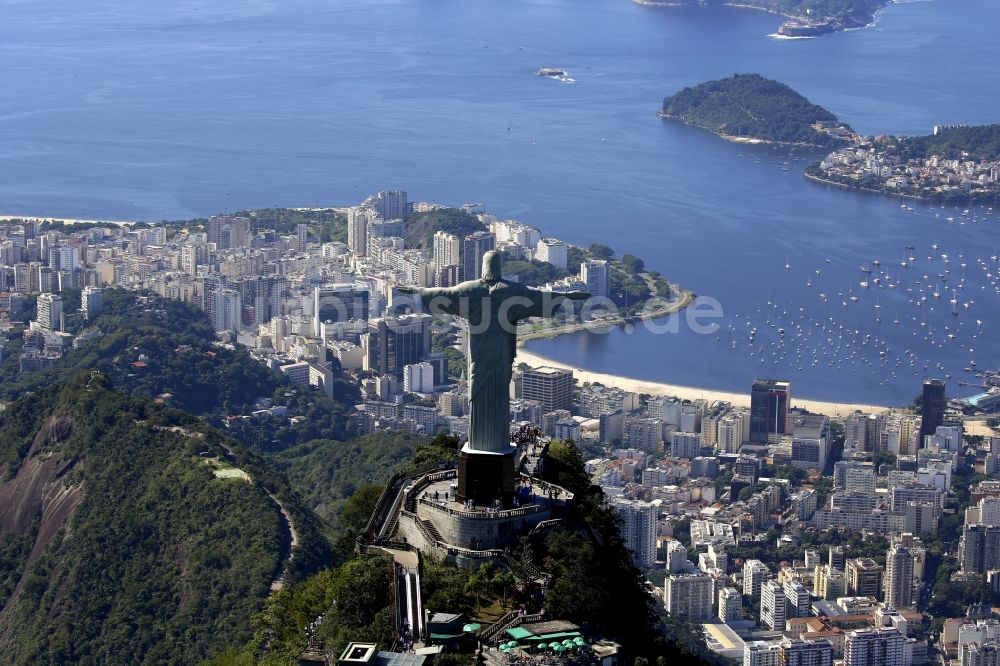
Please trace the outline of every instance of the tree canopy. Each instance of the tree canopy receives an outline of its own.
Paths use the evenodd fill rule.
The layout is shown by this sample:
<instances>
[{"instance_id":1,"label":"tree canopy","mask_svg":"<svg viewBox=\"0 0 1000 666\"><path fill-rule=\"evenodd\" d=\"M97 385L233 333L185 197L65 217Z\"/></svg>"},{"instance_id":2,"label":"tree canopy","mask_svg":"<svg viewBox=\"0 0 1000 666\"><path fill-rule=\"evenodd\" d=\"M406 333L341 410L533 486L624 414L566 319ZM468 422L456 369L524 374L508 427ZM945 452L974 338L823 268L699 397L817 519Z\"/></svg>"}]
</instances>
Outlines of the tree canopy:
<instances>
[{"instance_id":1,"label":"tree canopy","mask_svg":"<svg viewBox=\"0 0 1000 666\"><path fill-rule=\"evenodd\" d=\"M662 111L665 116L682 120L687 123L722 134L780 142L801 143L822 146L835 146L842 142L828 134L815 130L810 126L819 121L836 122L836 116L825 109L812 103L785 84L765 78L757 74L737 74L731 77L708 82L692 87L687 87L675 94L664 99Z\"/></svg>"}]
</instances>

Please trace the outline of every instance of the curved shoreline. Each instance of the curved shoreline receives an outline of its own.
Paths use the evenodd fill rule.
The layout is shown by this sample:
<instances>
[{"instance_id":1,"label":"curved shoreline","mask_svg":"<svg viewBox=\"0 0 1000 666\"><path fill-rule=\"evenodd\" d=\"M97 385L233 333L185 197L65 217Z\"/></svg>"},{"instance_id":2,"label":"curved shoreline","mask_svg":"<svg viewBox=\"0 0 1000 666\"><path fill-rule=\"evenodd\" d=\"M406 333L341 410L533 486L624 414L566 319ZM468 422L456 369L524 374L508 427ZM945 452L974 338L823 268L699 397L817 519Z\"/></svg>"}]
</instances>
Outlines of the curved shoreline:
<instances>
[{"instance_id":1,"label":"curved shoreline","mask_svg":"<svg viewBox=\"0 0 1000 666\"><path fill-rule=\"evenodd\" d=\"M802 176L814 183L838 188L849 191L855 191L917 201L923 203L940 203L950 205L961 205L974 204L982 201L993 200L997 198L984 197L980 198L974 197L968 197L963 199L951 200L920 196L887 190L863 187L826 179L804 171Z\"/></svg>"},{"instance_id":2,"label":"curved shoreline","mask_svg":"<svg viewBox=\"0 0 1000 666\"><path fill-rule=\"evenodd\" d=\"M524 349L519 341L515 363L525 363L535 366L547 366L573 370L575 378L582 382L599 383L605 386L617 387L630 392L673 396L688 400L705 399L711 401L727 401L738 407L750 407L749 385L746 393L736 393L727 391L670 384L595 372L550 359L544 356ZM879 406L856 403L843 403L797 398L793 398L791 406L804 408L811 412L826 415L833 418L844 417L857 410L879 413L891 409L887 406Z\"/></svg>"},{"instance_id":3,"label":"curved shoreline","mask_svg":"<svg viewBox=\"0 0 1000 666\"><path fill-rule=\"evenodd\" d=\"M722 139L733 143L759 145L768 145L802 147L821 149L826 149L826 147L821 145L803 142L793 142L765 139L757 137L745 137L727 134L694 123L690 123L680 116L674 116L666 113L661 109L654 114L663 119L678 122L688 127L696 128L710 133Z\"/></svg>"},{"instance_id":4,"label":"curved shoreline","mask_svg":"<svg viewBox=\"0 0 1000 666\"><path fill-rule=\"evenodd\" d=\"M609 330L615 327L638 321L659 319L683 310L694 300L696 294L671 283L670 287L681 295L679 299L671 302L661 308L645 311L635 315L625 317L619 316L610 319L558 326L518 334L517 343L519 347L531 340L543 338L553 338L563 335L583 331L601 332L602 329Z\"/></svg>"}]
</instances>

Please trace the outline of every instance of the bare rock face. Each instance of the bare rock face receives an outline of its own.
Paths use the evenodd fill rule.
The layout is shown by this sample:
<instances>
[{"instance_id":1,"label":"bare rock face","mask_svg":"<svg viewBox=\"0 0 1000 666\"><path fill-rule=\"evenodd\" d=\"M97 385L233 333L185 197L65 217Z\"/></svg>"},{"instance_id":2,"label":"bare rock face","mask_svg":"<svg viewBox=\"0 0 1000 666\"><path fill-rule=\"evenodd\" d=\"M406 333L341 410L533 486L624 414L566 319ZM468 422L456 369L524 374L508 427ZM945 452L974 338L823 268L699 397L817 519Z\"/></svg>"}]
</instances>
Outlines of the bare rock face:
<instances>
[{"instance_id":1,"label":"bare rock face","mask_svg":"<svg viewBox=\"0 0 1000 666\"><path fill-rule=\"evenodd\" d=\"M8 535L17 536L28 530L39 520L38 531L24 571L30 570L31 565L42 555L51 541L68 526L84 496L82 483L67 483L66 475L74 469L77 463L76 459L67 457L52 447L72 436L73 422L69 417L47 418L37 433L25 458L14 477L0 484L0 536ZM24 577L5 604L10 605L18 598Z\"/></svg>"}]
</instances>

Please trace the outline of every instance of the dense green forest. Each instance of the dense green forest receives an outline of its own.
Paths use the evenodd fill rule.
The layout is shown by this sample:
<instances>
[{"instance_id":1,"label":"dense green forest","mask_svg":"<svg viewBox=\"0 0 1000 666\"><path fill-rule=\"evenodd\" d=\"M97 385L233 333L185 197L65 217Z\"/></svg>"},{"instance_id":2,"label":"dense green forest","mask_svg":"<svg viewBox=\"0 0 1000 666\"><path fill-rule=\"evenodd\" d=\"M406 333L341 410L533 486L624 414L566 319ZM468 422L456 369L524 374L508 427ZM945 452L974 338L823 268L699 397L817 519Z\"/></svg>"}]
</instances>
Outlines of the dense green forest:
<instances>
[{"instance_id":1,"label":"dense green forest","mask_svg":"<svg viewBox=\"0 0 1000 666\"><path fill-rule=\"evenodd\" d=\"M302 545L293 561L299 567L287 577L292 584L330 562L330 554L314 517L296 505L286 481L230 439L228 446L238 454L229 461L249 474L252 480L216 478L204 452L223 458L225 438L190 417L115 391L108 377L95 371L40 388L32 395L13 402L0 415L0 569L0 662L15 664L100 663L190 664L218 651L220 645L246 642L250 636L249 619L268 595L288 550L288 536L272 492L290 511Z\"/></svg>"},{"instance_id":2,"label":"dense green forest","mask_svg":"<svg viewBox=\"0 0 1000 666\"><path fill-rule=\"evenodd\" d=\"M314 440L279 453L270 460L285 473L289 480L302 496L304 501L322 518L333 521L340 513L344 504L362 484L383 484L394 470L404 466L418 445L426 442L429 437L389 431L383 431L346 441Z\"/></svg>"},{"instance_id":3,"label":"dense green forest","mask_svg":"<svg viewBox=\"0 0 1000 666\"><path fill-rule=\"evenodd\" d=\"M424 212L415 213L407 217L405 224L405 241L406 247L420 248L429 250L433 248L433 235L438 231L444 231L461 238L478 231L488 230L475 216L461 209L449 208L444 208Z\"/></svg>"},{"instance_id":4,"label":"dense green forest","mask_svg":"<svg viewBox=\"0 0 1000 666\"><path fill-rule=\"evenodd\" d=\"M755 74L738 74L728 78L707 82L694 87L687 87L663 100L662 115L715 132L735 136L780 142L808 144L829 147L839 145L841 141L810 126L819 121L837 122L836 116L825 109L812 103L786 85Z\"/></svg>"},{"instance_id":5,"label":"dense green forest","mask_svg":"<svg viewBox=\"0 0 1000 666\"><path fill-rule=\"evenodd\" d=\"M949 159L1000 160L1000 123L980 126L944 128L935 135L896 138L896 149L905 159L924 159L936 155Z\"/></svg>"}]
</instances>

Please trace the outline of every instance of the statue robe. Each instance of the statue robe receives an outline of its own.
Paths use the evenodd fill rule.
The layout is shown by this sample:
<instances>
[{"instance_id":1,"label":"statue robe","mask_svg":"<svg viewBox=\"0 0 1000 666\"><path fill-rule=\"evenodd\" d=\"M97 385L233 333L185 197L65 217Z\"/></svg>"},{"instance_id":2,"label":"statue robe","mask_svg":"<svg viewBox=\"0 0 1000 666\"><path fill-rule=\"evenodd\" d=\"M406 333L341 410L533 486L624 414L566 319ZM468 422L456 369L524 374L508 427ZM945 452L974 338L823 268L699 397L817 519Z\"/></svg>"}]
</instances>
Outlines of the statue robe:
<instances>
[{"instance_id":1,"label":"statue robe","mask_svg":"<svg viewBox=\"0 0 1000 666\"><path fill-rule=\"evenodd\" d=\"M468 365L470 413L469 449L486 452L510 452L509 436L510 410L509 388L516 349L516 322L529 317L550 316L555 308L565 297L501 279L494 282L476 279L448 288L425 288L420 291L421 302L431 314L449 314L467 319L469 344Z\"/></svg>"}]
</instances>

